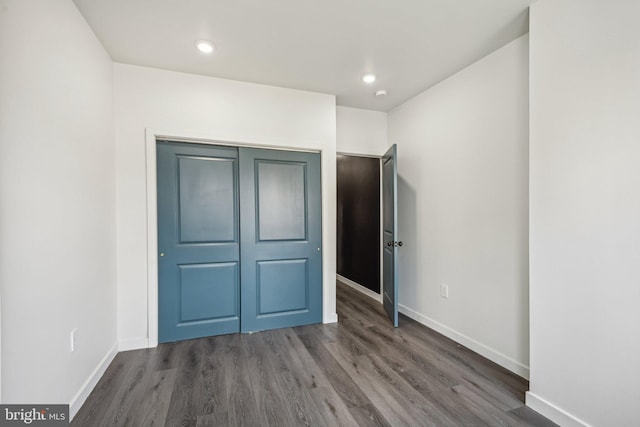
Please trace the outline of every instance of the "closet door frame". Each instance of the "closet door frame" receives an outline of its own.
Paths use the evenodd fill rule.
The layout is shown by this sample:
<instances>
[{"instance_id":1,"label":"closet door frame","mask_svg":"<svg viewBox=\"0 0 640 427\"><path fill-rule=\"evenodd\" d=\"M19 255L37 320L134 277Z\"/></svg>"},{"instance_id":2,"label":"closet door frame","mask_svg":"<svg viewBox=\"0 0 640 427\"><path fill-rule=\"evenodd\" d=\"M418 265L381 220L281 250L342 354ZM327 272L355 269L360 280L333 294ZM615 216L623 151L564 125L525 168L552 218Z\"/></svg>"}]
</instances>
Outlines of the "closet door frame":
<instances>
[{"instance_id":1,"label":"closet door frame","mask_svg":"<svg viewBox=\"0 0 640 427\"><path fill-rule=\"evenodd\" d=\"M161 131L146 128L145 132L147 221L147 339L120 343L121 351L130 349L143 348L152 348L158 346L158 247L157 214L157 191L156 146L158 140L199 144L251 148L319 153L321 157L321 180L322 202L321 212L323 229L321 252L323 260L322 267L322 323L337 323L337 315L335 311L335 287L327 286L329 280L335 282L335 265L327 264L327 259L331 257L332 251L324 252L327 242L335 246L335 242L328 239L328 233L335 231L335 227L325 227L329 218L325 217L336 210L334 205L329 206L324 197L331 197L335 193L326 194L324 175L327 153L321 148L311 148L264 144L261 139L229 140L209 135L203 136L187 136L175 132ZM327 277L327 271L333 271L334 274ZM329 161L335 161L335 153L328 153L334 156Z\"/></svg>"}]
</instances>

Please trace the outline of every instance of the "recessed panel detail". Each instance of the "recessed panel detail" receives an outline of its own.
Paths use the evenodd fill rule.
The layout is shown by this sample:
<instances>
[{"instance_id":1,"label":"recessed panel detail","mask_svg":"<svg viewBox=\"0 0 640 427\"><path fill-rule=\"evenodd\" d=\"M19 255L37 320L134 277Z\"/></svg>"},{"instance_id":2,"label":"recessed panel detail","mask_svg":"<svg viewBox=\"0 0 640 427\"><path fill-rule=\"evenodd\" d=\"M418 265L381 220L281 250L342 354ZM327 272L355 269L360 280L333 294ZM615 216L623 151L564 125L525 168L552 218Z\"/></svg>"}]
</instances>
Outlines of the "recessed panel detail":
<instances>
[{"instance_id":1,"label":"recessed panel detail","mask_svg":"<svg viewBox=\"0 0 640 427\"><path fill-rule=\"evenodd\" d=\"M392 198L393 196L393 181L386 179L383 182L383 223L384 231L387 232L392 233L394 220L394 207ZM393 162L388 161L383 164L383 176L390 176L393 172Z\"/></svg>"},{"instance_id":2,"label":"recessed panel detail","mask_svg":"<svg viewBox=\"0 0 640 427\"><path fill-rule=\"evenodd\" d=\"M257 289L258 315L263 315L304 310L308 309L308 291L309 283L307 259L292 259L294 260L257 261Z\"/></svg>"},{"instance_id":3,"label":"recessed panel detail","mask_svg":"<svg viewBox=\"0 0 640 427\"><path fill-rule=\"evenodd\" d=\"M385 245L383 249L383 293L385 296L385 298L389 298L388 293L390 292L389 285L393 283L394 268L393 259L393 247L389 247ZM385 241L388 241L393 238L393 235L385 232L384 235Z\"/></svg>"},{"instance_id":4,"label":"recessed panel detail","mask_svg":"<svg viewBox=\"0 0 640 427\"><path fill-rule=\"evenodd\" d=\"M258 160L256 164L256 168L258 231L258 241L281 240L306 240L306 169L303 163L274 162Z\"/></svg>"},{"instance_id":5,"label":"recessed panel detail","mask_svg":"<svg viewBox=\"0 0 640 427\"><path fill-rule=\"evenodd\" d=\"M236 187L234 169L234 159L225 159L201 157L182 157L178 158L179 202L179 223L180 243L201 243L230 242L236 240L236 199L234 193Z\"/></svg>"},{"instance_id":6,"label":"recessed panel detail","mask_svg":"<svg viewBox=\"0 0 640 427\"><path fill-rule=\"evenodd\" d=\"M215 263L184 265L179 265L180 297L180 323L219 319L239 316L238 309L238 266L236 261L226 263Z\"/></svg>"}]
</instances>

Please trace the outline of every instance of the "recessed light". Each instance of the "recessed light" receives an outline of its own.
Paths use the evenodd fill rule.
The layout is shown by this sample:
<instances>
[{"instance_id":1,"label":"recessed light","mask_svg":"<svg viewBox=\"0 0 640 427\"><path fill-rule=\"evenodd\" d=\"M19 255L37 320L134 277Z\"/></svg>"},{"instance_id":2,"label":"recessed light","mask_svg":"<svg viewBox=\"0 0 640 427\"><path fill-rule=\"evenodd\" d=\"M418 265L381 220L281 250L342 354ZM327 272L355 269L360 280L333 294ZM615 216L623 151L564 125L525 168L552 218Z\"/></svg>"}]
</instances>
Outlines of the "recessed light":
<instances>
[{"instance_id":1,"label":"recessed light","mask_svg":"<svg viewBox=\"0 0 640 427\"><path fill-rule=\"evenodd\" d=\"M385 90L379 90L375 92L375 96L378 97L383 97L387 95L387 91Z\"/></svg>"},{"instance_id":2,"label":"recessed light","mask_svg":"<svg viewBox=\"0 0 640 427\"><path fill-rule=\"evenodd\" d=\"M210 42L206 40L200 40L196 42L196 46L199 51L206 54L209 54L213 52L215 48L214 45Z\"/></svg>"},{"instance_id":3,"label":"recessed light","mask_svg":"<svg viewBox=\"0 0 640 427\"><path fill-rule=\"evenodd\" d=\"M374 82L376 79L376 75L371 73L369 73L364 75L363 75L362 79L364 83L370 84Z\"/></svg>"}]
</instances>

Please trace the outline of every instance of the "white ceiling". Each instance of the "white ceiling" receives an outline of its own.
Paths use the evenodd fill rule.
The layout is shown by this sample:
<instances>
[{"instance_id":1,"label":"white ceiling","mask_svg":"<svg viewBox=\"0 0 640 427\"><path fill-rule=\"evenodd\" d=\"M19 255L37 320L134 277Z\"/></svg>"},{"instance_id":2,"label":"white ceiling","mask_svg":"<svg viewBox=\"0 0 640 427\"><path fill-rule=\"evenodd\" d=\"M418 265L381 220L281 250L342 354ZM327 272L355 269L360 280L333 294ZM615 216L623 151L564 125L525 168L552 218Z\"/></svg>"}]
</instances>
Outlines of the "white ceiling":
<instances>
[{"instance_id":1,"label":"white ceiling","mask_svg":"<svg viewBox=\"0 0 640 427\"><path fill-rule=\"evenodd\" d=\"M338 105L387 111L528 31L528 6L535 0L74 0L76 4L114 61L118 62L332 94L336 94ZM209 39L216 45L216 52L208 57L200 54L193 45L197 39ZM374 72L379 78L372 86L363 84L360 77L367 72ZM387 89L388 95L381 99L373 96L377 89Z\"/></svg>"}]
</instances>

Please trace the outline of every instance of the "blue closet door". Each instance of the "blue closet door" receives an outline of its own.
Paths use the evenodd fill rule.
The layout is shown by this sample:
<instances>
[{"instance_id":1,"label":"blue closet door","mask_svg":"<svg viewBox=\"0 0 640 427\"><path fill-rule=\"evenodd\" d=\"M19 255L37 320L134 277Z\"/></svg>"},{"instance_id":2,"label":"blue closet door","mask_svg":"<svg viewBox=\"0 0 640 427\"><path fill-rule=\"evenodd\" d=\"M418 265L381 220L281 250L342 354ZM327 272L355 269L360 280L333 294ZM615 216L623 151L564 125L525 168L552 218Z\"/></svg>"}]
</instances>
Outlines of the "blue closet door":
<instances>
[{"instance_id":1,"label":"blue closet door","mask_svg":"<svg viewBox=\"0 0 640 427\"><path fill-rule=\"evenodd\" d=\"M239 148L240 168L241 240L241 331L248 332L322 322L322 275L320 154L274 150Z\"/></svg>"},{"instance_id":2,"label":"blue closet door","mask_svg":"<svg viewBox=\"0 0 640 427\"><path fill-rule=\"evenodd\" d=\"M240 281L238 163L238 152L236 148L165 142L157 142L157 155L159 280L159 341L164 342L237 332L240 326Z\"/></svg>"}]
</instances>

